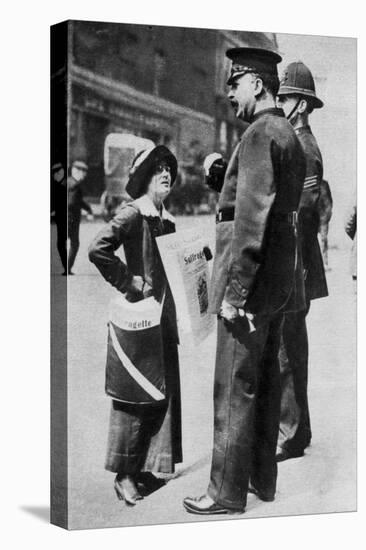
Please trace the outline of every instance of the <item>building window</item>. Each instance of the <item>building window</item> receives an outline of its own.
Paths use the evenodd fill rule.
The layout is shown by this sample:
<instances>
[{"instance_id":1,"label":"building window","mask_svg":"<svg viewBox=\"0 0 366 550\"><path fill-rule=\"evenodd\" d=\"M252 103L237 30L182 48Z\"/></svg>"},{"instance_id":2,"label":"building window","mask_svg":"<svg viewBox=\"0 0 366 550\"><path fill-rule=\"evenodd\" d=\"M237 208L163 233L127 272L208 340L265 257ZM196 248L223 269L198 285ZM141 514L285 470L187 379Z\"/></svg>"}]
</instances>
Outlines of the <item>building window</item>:
<instances>
[{"instance_id":1,"label":"building window","mask_svg":"<svg viewBox=\"0 0 366 550\"><path fill-rule=\"evenodd\" d=\"M206 70L200 66L196 65L192 67L192 74L194 83L193 96L193 106L196 110L205 112L207 107L207 84L208 74Z\"/></svg>"},{"instance_id":2,"label":"building window","mask_svg":"<svg viewBox=\"0 0 366 550\"><path fill-rule=\"evenodd\" d=\"M138 41L138 37L134 34L128 31L124 31L120 36L118 42L116 41L118 59L111 58L111 62L113 66L113 78L117 80L124 81L131 85L136 85L136 79L138 72L138 66L137 62L138 58L137 53Z\"/></svg>"},{"instance_id":3,"label":"building window","mask_svg":"<svg viewBox=\"0 0 366 550\"><path fill-rule=\"evenodd\" d=\"M154 70L153 91L154 95L161 95L162 83L164 79L165 75L166 67L166 59L163 50L155 50L154 55Z\"/></svg>"},{"instance_id":4,"label":"building window","mask_svg":"<svg viewBox=\"0 0 366 550\"><path fill-rule=\"evenodd\" d=\"M219 144L221 152L226 153L227 151L228 142L227 127L227 123L223 121L220 123L219 132Z\"/></svg>"}]
</instances>

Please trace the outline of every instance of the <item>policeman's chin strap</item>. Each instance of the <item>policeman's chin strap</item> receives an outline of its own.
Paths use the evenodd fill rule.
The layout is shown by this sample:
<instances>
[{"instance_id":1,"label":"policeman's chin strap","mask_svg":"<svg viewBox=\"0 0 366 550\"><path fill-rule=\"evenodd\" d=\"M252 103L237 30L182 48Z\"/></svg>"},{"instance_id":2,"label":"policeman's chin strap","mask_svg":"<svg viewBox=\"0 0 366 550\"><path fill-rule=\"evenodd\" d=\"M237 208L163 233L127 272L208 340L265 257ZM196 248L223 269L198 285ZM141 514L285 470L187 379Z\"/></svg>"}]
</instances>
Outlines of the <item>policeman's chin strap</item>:
<instances>
[{"instance_id":1,"label":"policeman's chin strap","mask_svg":"<svg viewBox=\"0 0 366 550\"><path fill-rule=\"evenodd\" d=\"M286 118L290 121L292 117L296 111L302 99L303 98L300 98L295 105L289 114Z\"/></svg>"}]
</instances>

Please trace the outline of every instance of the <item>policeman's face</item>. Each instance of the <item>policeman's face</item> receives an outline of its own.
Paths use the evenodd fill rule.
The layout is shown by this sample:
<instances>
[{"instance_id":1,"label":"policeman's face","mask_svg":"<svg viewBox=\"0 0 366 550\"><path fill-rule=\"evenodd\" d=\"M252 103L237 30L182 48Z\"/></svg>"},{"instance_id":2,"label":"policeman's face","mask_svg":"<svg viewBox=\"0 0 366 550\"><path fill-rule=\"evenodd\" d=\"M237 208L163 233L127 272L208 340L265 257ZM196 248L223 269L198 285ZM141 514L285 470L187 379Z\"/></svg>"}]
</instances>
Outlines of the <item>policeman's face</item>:
<instances>
[{"instance_id":1,"label":"policeman's face","mask_svg":"<svg viewBox=\"0 0 366 550\"><path fill-rule=\"evenodd\" d=\"M160 202L164 201L170 192L171 186L171 170L169 165L163 162L156 166L155 170L150 183L147 190L147 194L151 196L151 198Z\"/></svg>"},{"instance_id":2,"label":"policeman's face","mask_svg":"<svg viewBox=\"0 0 366 550\"><path fill-rule=\"evenodd\" d=\"M236 117L249 122L255 111L256 101L256 97L258 94L258 80L251 72L237 78L230 86L228 97L236 113Z\"/></svg>"},{"instance_id":3,"label":"policeman's face","mask_svg":"<svg viewBox=\"0 0 366 550\"><path fill-rule=\"evenodd\" d=\"M278 107L283 109L284 112L286 117L288 118L290 114L294 109L298 102L298 97L294 95L288 95L290 96L282 95L281 96L277 96L277 105ZM292 114L295 115L295 112ZM291 119L293 118L292 116Z\"/></svg>"}]
</instances>

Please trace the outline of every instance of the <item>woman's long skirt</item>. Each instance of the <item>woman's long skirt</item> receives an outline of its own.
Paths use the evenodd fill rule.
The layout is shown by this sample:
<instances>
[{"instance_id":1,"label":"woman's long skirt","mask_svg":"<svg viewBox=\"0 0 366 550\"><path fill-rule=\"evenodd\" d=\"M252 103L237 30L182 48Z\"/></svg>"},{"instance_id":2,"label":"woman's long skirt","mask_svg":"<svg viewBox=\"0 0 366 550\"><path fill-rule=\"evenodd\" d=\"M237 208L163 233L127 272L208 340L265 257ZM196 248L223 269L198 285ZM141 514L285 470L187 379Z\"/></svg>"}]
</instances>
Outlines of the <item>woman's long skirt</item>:
<instances>
[{"instance_id":1,"label":"woman's long skirt","mask_svg":"<svg viewBox=\"0 0 366 550\"><path fill-rule=\"evenodd\" d=\"M178 352L175 334L170 324L162 318L162 328L164 347L164 358L167 394L167 400L162 404L127 404L112 399L106 462L105 468L110 471L125 474L135 474L142 470L169 473L174 472L175 464L182 462L180 385L178 357Z\"/></svg>"}]
</instances>

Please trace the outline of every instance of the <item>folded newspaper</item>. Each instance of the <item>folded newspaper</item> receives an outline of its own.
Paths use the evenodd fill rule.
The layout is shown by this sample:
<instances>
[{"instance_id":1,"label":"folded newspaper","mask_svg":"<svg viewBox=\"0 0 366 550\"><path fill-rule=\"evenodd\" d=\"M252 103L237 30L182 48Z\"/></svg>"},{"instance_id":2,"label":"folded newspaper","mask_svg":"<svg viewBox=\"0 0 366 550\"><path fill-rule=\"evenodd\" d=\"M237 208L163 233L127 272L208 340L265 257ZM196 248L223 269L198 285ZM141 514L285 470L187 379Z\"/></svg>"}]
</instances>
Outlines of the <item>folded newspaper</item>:
<instances>
[{"instance_id":1,"label":"folded newspaper","mask_svg":"<svg viewBox=\"0 0 366 550\"><path fill-rule=\"evenodd\" d=\"M204 240L200 228L191 228L193 229L162 236L156 239L161 257L174 298L177 312L179 331L188 334L192 335L194 343L198 344L204 340L214 327L214 316L208 313L208 293L210 281L208 263L202 248L207 244Z\"/></svg>"}]
</instances>

